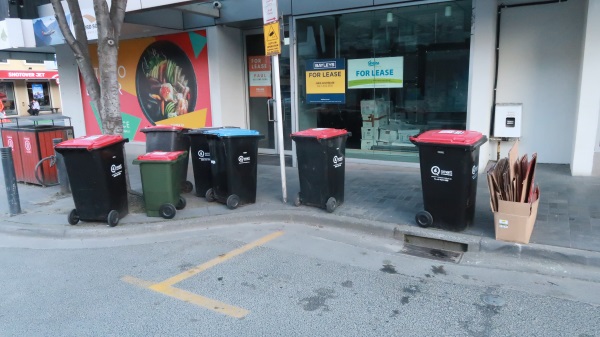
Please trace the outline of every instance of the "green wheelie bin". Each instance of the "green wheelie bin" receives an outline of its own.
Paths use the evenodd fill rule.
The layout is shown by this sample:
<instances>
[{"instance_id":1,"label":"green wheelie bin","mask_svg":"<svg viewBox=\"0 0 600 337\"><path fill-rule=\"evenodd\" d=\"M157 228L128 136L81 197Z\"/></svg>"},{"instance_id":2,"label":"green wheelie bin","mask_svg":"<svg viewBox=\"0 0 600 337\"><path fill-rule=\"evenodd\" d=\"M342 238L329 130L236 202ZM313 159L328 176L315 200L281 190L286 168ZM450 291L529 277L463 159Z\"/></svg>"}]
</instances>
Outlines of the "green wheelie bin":
<instances>
[{"instance_id":1,"label":"green wheelie bin","mask_svg":"<svg viewBox=\"0 0 600 337\"><path fill-rule=\"evenodd\" d=\"M155 151L139 156L132 163L140 166L141 181L147 216L156 217L160 216L166 219L172 219L175 215L177 210L183 209L186 205L186 200L180 195L181 187L181 178L182 170L181 165L183 165L188 155L186 151L176 151L170 152Z\"/></svg>"}]
</instances>

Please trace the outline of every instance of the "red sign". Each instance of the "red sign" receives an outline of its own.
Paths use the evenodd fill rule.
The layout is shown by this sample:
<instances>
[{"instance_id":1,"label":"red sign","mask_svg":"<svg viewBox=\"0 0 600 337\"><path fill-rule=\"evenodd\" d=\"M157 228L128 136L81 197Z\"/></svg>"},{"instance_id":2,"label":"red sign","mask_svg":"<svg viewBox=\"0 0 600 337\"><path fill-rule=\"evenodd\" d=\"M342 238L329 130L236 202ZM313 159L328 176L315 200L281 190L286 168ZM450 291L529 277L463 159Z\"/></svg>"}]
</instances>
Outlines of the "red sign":
<instances>
[{"instance_id":1,"label":"red sign","mask_svg":"<svg viewBox=\"0 0 600 337\"><path fill-rule=\"evenodd\" d=\"M58 81L59 76L58 71L45 71L23 70L0 70L0 79L55 79Z\"/></svg>"},{"instance_id":2,"label":"red sign","mask_svg":"<svg viewBox=\"0 0 600 337\"><path fill-rule=\"evenodd\" d=\"M250 97L265 97L270 98L272 97L271 76L271 60L269 56L250 56L248 59L249 77Z\"/></svg>"}]
</instances>

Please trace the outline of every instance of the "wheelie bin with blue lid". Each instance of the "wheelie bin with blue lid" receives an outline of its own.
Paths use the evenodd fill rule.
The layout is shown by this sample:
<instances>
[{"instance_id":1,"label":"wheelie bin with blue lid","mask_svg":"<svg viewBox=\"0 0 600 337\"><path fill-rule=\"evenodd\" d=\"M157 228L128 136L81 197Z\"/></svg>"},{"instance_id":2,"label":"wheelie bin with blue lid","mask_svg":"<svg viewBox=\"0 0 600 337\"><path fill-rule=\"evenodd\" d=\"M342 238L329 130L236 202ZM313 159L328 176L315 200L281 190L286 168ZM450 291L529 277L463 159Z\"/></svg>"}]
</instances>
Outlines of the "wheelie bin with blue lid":
<instances>
[{"instance_id":1,"label":"wheelie bin with blue lid","mask_svg":"<svg viewBox=\"0 0 600 337\"><path fill-rule=\"evenodd\" d=\"M190 154L194 176L194 183L197 197L205 197L207 192L212 186L211 163L211 159L209 145L206 133L208 131L226 128L238 128L236 127L206 127L204 128L192 129L186 132L190 139Z\"/></svg>"},{"instance_id":2,"label":"wheelie bin with blue lid","mask_svg":"<svg viewBox=\"0 0 600 337\"><path fill-rule=\"evenodd\" d=\"M147 215L153 217L159 216L168 219L172 219L176 214L176 210L182 210L186 205L186 201L180 194L180 186L182 170L181 166L188 154L184 151L162 152L164 151L155 151L139 156L132 163L140 166L140 170L144 200Z\"/></svg>"},{"instance_id":3,"label":"wheelie bin with blue lid","mask_svg":"<svg viewBox=\"0 0 600 337\"><path fill-rule=\"evenodd\" d=\"M206 193L207 202L216 200L227 205L230 210L242 205L256 202L258 141L265 137L255 130L232 128L224 128L206 131L211 157L211 164L212 186Z\"/></svg>"},{"instance_id":4,"label":"wheelie bin with blue lid","mask_svg":"<svg viewBox=\"0 0 600 337\"><path fill-rule=\"evenodd\" d=\"M479 147L487 141L487 137L478 131L453 130L430 130L408 139L419 148L420 166L424 207L424 211L418 212L415 217L416 223L422 227L434 226L454 231L461 231L472 224L474 216L478 175Z\"/></svg>"},{"instance_id":5,"label":"wheelie bin with blue lid","mask_svg":"<svg viewBox=\"0 0 600 337\"><path fill-rule=\"evenodd\" d=\"M186 133L188 129L180 126L170 125L154 125L139 130L146 135L146 153L157 151L171 152L176 151L184 151L189 153L190 145L190 141ZM187 180L188 165L189 161L189 155L185 157L182 167L181 184L181 192L188 193L193 190L193 184Z\"/></svg>"},{"instance_id":6,"label":"wheelie bin with blue lid","mask_svg":"<svg viewBox=\"0 0 600 337\"><path fill-rule=\"evenodd\" d=\"M128 139L115 135L94 135L76 138L59 143L55 147L56 151L63 155L69 179L75 207L68 216L68 222L73 226L81 220L86 221L106 221L112 227L117 225L120 219L128 214L128 204L123 145Z\"/></svg>"},{"instance_id":7,"label":"wheelie bin with blue lid","mask_svg":"<svg viewBox=\"0 0 600 337\"><path fill-rule=\"evenodd\" d=\"M344 202L345 158L345 150L346 140L351 134L347 131L342 129L324 128L314 128L291 134L291 138L296 142L296 149L300 187L300 191L296 196L293 203L297 206L304 204L323 208L331 213Z\"/></svg>"}]
</instances>

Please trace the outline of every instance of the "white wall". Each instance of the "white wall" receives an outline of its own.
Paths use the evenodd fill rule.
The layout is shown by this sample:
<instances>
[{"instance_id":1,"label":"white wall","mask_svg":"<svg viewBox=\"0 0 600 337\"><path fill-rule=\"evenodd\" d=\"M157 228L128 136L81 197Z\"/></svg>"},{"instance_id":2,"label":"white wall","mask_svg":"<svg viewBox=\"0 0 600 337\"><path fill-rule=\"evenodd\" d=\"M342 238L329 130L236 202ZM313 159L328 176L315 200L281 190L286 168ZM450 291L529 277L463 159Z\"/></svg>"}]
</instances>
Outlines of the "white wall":
<instances>
[{"instance_id":1,"label":"white wall","mask_svg":"<svg viewBox=\"0 0 600 337\"><path fill-rule=\"evenodd\" d=\"M479 131L488 136L489 134L491 115L491 110L493 99L493 87L495 56L496 1L488 0L473 0L473 16L470 59L469 78L467 122L467 129ZM489 154L494 144L489 142L481 146L479 168L482 173L488 161Z\"/></svg>"},{"instance_id":2,"label":"white wall","mask_svg":"<svg viewBox=\"0 0 600 337\"><path fill-rule=\"evenodd\" d=\"M585 0L574 0L566 2L502 9L500 35L499 74L496 103L523 103L522 133L519 148L521 154L538 152L538 162L547 163L571 163L577 113L577 106L582 47L582 36L585 20Z\"/></svg>"},{"instance_id":3,"label":"white wall","mask_svg":"<svg viewBox=\"0 0 600 337\"><path fill-rule=\"evenodd\" d=\"M73 126L75 136L78 137L86 135L85 126L82 103L82 97L78 67L72 51L68 45L60 45L55 46L57 65L60 78L60 82L59 86L61 99L61 107L62 115L71 117L71 125Z\"/></svg>"},{"instance_id":4,"label":"white wall","mask_svg":"<svg viewBox=\"0 0 600 337\"><path fill-rule=\"evenodd\" d=\"M578 102L577 121L575 127L575 141L572 149L573 153L571 167L571 171L573 175L582 175L586 176L592 173L594 162L594 152L598 145L598 122L600 110L600 90L598 86L598 80L600 77L600 1L596 0L589 0L587 18L584 22L585 26L583 59L581 69L581 84Z\"/></svg>"},{"instance_id":5,"label":"white wall","mask_svg":"<svg viewBox=\"0 0 600 337\"><path fill-rule=\"evenodd\" d=\"M238 29L222 26L216 26L207 28L209 71L211 94L211 102L213 126L231 126L248 127L246 108L245 65L244 59L243 40L243 33Z\"/></svg>"}]
</instances>

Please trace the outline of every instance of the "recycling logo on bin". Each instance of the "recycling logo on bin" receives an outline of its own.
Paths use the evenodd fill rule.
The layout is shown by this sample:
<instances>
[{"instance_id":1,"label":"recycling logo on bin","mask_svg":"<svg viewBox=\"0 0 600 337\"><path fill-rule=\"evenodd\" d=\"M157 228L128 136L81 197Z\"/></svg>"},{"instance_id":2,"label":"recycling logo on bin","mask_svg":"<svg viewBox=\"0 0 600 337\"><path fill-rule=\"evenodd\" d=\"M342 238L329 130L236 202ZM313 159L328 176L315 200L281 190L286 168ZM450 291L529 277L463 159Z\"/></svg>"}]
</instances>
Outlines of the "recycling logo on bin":
<instances>
[{"instance_id":1,"label":"recycling logo on bin","mask_svg":"<svg viewBox=\"0 0 600 337\"><path fill-rule=\"evenodd\" d=\"M198 154L199 159L202 161L210 161L210 153L208 152L204 152L203 150L199 150L197 154Z\"/></svg>"},{"instance_id":2,"label":"recycling logo on bin","mask_svg":"<svg viewBox=\"0 0 600 337\"><path fill-rule=\"evenodd\" d=\"M26 152L26 153L30 154L32 153L32 149L31 142L29 137L24 137L24 145Z\"/></svg>"},{"instance_id":3,"label":"recycling logo on bin","mask_svg":"<svg viewBox=\"0 0 600 337\"><path fill-rule=\"evenodd\" d=\"M343 164L343 156L339 156L339 157L334 155L333 158L333 163L334 163L333 167L336 168L341 167Z\"/></svg>"},{"instance_id":4,"label":"recycling logo on bin","mask_svg":"<svg viewBox=\"0 0 600 337\"><path fill-rule=\"evenodd\" d=\"M7 146L13 149L14 152L14 145L12 136L7 136Z\"/></svg>"},{"instance_id":5,"label":"recycling logo on bin","mask_svg":"<svg viewBox=\"0 0 600 337\"><path fill-rule=\"evenodd\" d=\"M443 170L439 168L441 167L436 166L432 166L431 171L433 180L437 181L448 182L452 180L453 172L450 170Z\"/></svg>"},{"instance_id":6,"label":"recycling logo on bin","mask_svg":"<svg viewBox=\"0 0 600 337\"><path fill-rule=\"evenodd\" d=\"M244 152L242 156L241 154L238 158L238 161L240 165L243 164L249 164L250 162L250 157L244 155L247 155L247 152Z\"/></svg>"},{"instance_id":7,"label":"recycling logo on bin","mask_svg":"<svg viewBox=\"0 0 600 337\"><path fill-rule=\"evenodd\" d=\"M472 179L476 179L477 178L478 170L478 165L473 165L472 170Z\"/></svg>"},{"instance_id":8,"label":"recycling logo on bin","mask_svg":"<svg viewBox=\"0 0 600 337\"><path fill-rule=\"evenodd\" d=\"M113 178L116 177L120 176L122 174L123 166L122 164L117 164L119 165L113 164L112 164L110 168L111 174Z\"/></svg>"}]
</instances>

